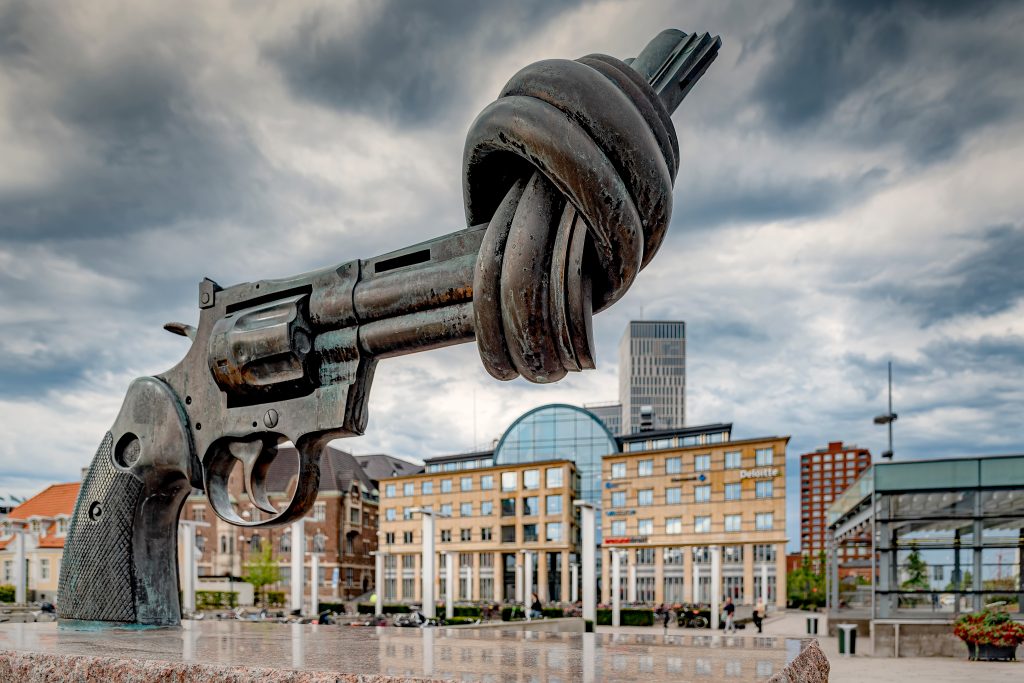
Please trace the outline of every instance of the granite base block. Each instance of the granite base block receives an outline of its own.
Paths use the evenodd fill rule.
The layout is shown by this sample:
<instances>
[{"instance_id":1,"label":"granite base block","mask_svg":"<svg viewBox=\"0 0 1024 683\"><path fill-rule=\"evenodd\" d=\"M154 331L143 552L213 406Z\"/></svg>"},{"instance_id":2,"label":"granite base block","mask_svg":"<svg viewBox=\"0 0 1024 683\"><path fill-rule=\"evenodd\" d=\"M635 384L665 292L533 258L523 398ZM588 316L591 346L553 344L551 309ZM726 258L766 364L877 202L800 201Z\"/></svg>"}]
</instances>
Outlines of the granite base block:
<instances>
[{"instance_id":1,"label":"granite base block","mask_svg":"<svg viewBox=\"0 0 1024 683\"><path fill-rule=\"evenodd\" d=\"M436 629L296 625L231 621L185 621L180 629L114 629L72 630L54 623L0 624L0 681L75 682L195 681L319 683L325 681L372 683L384 682L469 681L480 683L599 681L608 683L704 680L762 681L787 671L789 661L802 672L777 680L818 682L827 680L827 661L821 678L820 650L801 652L809 641L757 635L665 635L661 633L593 633L510 630L500 628Z\"/></svg>"}]
</instances>

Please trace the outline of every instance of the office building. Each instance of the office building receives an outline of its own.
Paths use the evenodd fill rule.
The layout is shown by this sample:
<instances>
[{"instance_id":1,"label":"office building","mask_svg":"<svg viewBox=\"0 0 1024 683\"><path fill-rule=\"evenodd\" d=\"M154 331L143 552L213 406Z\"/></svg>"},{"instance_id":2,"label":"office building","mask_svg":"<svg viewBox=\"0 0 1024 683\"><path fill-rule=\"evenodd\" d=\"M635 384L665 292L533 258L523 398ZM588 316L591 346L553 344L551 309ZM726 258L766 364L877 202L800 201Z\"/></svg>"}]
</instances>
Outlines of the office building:
<instances>
[{"instance_id":1,"label":"office building","mask_svg":"<svg viewBox=\"0 0 1024 683\"><path fill-rule=\"evenodd\" d=\"M641 431L644 410L653 418L652 429L682 428L686 422L685 398L686 382L685 323L681 321L631 321L619 344L619 401L622 407L622 434L629 434Z\"/></svg>"},{"instance_id":2,"label":"office building","mask_svg":"<svg viewBox=\"0 0 1024 683\"><path fill-rule=\"evenodd\" d=\"M602 602L611 600L610 552L624 552L622 599L631 603L710 603L712 580L719 579L721 598L730 597L738 604L754 604L762 595L762 582L766 580L768 603L784 608L786 599L785 580L785 451L789 436L686 445L685 436L662 432L651 436L638 434L623 438L624 453L607 455L603 460L603 498L604 532L602 568Z\"/></svg>"},{"instance_id":3,"label":"office building","mask_svg":"<svg viewBox=\"0 0 1024 683\"><path fill-rule=\"evenodd\" d=\"M801 553L809 556L813 567L818 567L821 553L826 550L827 528L827 510L834 500L871 465L870 452L866 449L844 444L840 441L828 442L828 447L802 454L800 459L801 505ZM851 546L843 551L850 553L851 570L858 562L862 564L867 561L867 551L861 546Z\"/></svg>"},{"instance_id":4,"label":"office building","mask_svg":"<svg viewBox=\"0 0 1024 683\"><path fill-rule=\"evenodd\" d=\"M523 601L525 575L523 563L533 562L532 583L524 595L535 592L545 601L569 601L571 565L576 563L579 539L577 515L572 503L579 495L579 478L573 462L562 459L501 466L466 467L445 471L431 470L432 461L428 461L428 472L382 480L380 547L385 554L383 599L391 601L417 601L421 599L422 524L420 508L435 514L435 546L439 552L435 560L435 595L444 598L447 562L453 562L458 584L453 589L456 601Z\"/></svg>"},{"instance_id":5,"label":"office building","mask_svg":"<svg viewBox=\"0 0 1024 683\"><path fill-rule=\"evenodd\" d=\"M387 552L384 596L390 600L417 601L421 523L415 509L424 505L445 516L437 519L437 550L449 552L457 566L460 600L514 600L521 595L523 551L538 554L536 579L542 599L564 601L573 593L565 587L579 551L578 515L572 512L574 498L602 507L598 527L597 574L608 600L610 547L626 551L627 599L648 604L710 599L712 553L721 557L720 593L743 603L757 600L763 580L772 604L785 604L785 452L788 436L732 441L732 424L714 424L613 436L603 421L586 408L553 403L528 411L509 425L494 450L427 458L423 474L382 480L382 547ZM568 468L560 491L546 492L548 469ZM439 558L437 585L443 584ZM558 496L549 510L547 496ZM558 525L549 533L548 522Z\"/></svg>"},{"instance_id":6,"label":"office building","mask_svg":"<svg viewBox=\"0 0 1024 683\"><path fill-rule=\"evenodd\" d=\"M605 426L612 435L617 437L622 435L623 431L622 427L623 423L622 418L622 404L618 402L604 402L606 403L588 404L584 404L584 408L598 418Z\"/></svg>"}]
</instances>

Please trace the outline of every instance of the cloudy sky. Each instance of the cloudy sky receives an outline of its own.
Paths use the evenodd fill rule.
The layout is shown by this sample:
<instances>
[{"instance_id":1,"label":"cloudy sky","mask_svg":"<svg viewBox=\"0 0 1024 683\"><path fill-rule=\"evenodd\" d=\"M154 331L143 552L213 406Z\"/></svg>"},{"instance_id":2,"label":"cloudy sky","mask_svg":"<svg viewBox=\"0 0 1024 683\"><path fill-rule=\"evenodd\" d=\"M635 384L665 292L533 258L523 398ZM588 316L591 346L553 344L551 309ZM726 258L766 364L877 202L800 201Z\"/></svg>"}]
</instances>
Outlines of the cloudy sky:
<instances>
[{"instance_id":1,"label":"cloudy sky","mask_svg":"<svg viewBox=\"0 0 1024 683\"><path fill-rule=\"evenodd\" d=\"M683 151L670 237L624 299L595 319L599 369L549 386L495 382L483 371L473 344L379 363L367 436L339 444L357 453L382 452L418 457L488 446L520 412L545 402L583 403L617 398L617 342L630 318L684 319L688 324L688 414L692 423L733 421L735 436L792 435L790 457L837 439L884 451L884 431L870 422L885 406L885 363L894 360L898 459L1024 451L1024 84L1024 5L1007 2L791 2L401 3L40 3L0 0L0 494L30 495L50 482L74 479L113 420L130 378L166 370L184 354L188 341L160 330L166 320L196 321L196 284L206 275L223 284L286 275L391 250L463 227L460 166L466 127L517 69L539 59L602 52L627 58L664 27L721 34L720 58L674 116ZM790 504L790 536L796 536L795 496Z\"/></svg>"}]
</instances>

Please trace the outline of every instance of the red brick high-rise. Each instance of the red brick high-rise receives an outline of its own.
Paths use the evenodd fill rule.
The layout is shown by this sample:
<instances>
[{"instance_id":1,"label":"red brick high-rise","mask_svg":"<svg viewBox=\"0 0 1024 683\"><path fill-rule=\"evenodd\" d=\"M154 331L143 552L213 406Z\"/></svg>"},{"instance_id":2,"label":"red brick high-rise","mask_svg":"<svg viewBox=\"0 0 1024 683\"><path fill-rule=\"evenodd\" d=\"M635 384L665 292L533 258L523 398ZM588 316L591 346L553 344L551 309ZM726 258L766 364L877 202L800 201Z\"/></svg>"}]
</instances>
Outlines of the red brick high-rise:
<instances>
[{"instance_id":1,"label":"red brick high-rise","mask_svg":"<svg viewBox=\"0 0 1024 683\"><path fill-rule=\"evenodd\" d=\"M801 553L809 556L816 567L820 552L825 551L828 525L827 511L832 502L865 470L871 465L871 453L866 449L837 442L829 442L828 447L801 455L800 464L801 492ZM845 548L845 560L868 559L869 548Z\"/></svg>"}]
</instances>

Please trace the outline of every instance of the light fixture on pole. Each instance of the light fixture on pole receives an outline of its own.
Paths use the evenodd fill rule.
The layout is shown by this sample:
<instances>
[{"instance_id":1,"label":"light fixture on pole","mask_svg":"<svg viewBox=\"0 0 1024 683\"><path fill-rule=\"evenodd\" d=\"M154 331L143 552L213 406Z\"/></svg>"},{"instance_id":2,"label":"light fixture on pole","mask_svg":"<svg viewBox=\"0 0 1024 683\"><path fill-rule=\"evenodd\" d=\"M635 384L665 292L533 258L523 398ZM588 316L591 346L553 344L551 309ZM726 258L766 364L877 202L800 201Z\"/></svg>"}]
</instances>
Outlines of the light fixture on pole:
<instances>
[{"instance_id":1,"label":"light fixture on pole","mask_svg":"<svg viewBox=\"0 0 1024 683\"><path fill-rule=\"evenodd\" d=\"M893 447L893 422L898 418L897 414L893 412L892 397L892 364L889 360L888 367L888 413L879 415L874 418L875 424L888 426L888 450L882 453L881 457L891 460L894 454Z\"/></svg>"}]
</instances>

